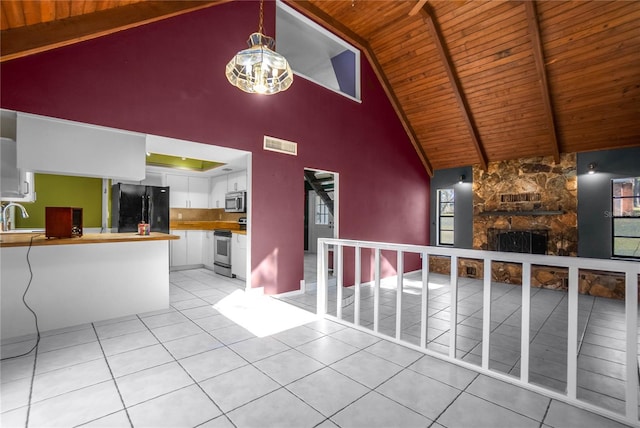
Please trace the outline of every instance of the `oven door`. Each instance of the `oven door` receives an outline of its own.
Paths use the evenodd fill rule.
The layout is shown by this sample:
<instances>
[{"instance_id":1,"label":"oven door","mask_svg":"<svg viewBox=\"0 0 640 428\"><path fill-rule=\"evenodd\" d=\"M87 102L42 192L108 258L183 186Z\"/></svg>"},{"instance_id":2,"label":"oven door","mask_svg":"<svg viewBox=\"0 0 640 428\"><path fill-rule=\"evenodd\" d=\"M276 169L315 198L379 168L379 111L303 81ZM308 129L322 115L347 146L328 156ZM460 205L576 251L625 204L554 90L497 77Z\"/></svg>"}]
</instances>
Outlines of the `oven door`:
<instances>
[{"instance_id":1,"label":"oven door","mask_svg":"<svg viewBox=\"0 0 640 428\"><path fill-rule=\"evenodd\" d=\"M231 266L231 238L224 236L218 236L214 235L215 249L214 259L214 263L227 266Z\"/></svg>"}]
</instances>

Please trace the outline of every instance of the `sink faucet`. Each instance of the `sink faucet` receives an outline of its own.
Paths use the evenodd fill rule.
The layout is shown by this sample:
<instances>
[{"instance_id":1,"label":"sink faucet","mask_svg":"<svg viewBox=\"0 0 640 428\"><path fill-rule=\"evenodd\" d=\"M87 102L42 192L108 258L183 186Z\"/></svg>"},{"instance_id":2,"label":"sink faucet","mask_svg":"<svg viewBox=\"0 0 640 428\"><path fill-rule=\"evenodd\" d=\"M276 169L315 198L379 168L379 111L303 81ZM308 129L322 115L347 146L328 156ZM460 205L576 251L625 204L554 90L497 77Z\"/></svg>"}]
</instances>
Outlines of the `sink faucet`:
<instances>
[{"instance_id":1,"label":"sink faucet","mask_svg":"<svg viewBox=\"0 0 640 428\"><path fill-rule=\"evenodd\" d=\"M15 206L20 208L21 209L21 213L23 218L29 218L29 216L25 208L25 207L18 203L11 202L5 206L2 212L3 228L3 230L7 230L8 221L7 216L7 209L12 206Z\"/></svg>"}]
</instances>

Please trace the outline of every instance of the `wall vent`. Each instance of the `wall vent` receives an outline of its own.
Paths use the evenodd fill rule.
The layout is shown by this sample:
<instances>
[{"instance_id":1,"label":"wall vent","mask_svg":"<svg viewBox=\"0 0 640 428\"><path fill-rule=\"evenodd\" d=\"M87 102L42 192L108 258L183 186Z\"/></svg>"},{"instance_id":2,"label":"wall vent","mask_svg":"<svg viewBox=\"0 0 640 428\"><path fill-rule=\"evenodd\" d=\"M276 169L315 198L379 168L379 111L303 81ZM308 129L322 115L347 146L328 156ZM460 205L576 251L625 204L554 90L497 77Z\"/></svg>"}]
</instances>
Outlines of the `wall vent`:
<instances>
[{"instance_id":1,"label":"wall vent","mask_svg":"<svg viewBox=\"0 0 640 428\"><path fill-rule=\"evenodd\" d=\"M297 156L297 143L268 136L264 136L264 150L272 151L292 155Z\"/></svg>"}]
</instances>

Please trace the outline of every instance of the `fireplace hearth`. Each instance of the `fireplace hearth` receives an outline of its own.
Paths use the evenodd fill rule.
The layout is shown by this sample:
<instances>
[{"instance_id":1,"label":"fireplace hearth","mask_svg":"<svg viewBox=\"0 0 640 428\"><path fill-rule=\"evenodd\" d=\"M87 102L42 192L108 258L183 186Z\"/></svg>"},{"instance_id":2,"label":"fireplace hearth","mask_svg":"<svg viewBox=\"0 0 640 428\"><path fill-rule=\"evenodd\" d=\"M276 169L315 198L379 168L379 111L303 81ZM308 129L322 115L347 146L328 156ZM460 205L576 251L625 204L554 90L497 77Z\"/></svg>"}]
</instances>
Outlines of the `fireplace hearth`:
<instances>
[{"instance_id":1,"label":"fireplace hearth","mask_svg":"<svg viewBox=\"0 0 640 428\"><path fill-rule=\"evenodd\" d=\"M544 229L537 229L515 230L509 229L489 228L487 232L487 237L488 249L492 251L511 252L534 254L547 254L548 230Z\"/></svg>"}]
</instances>

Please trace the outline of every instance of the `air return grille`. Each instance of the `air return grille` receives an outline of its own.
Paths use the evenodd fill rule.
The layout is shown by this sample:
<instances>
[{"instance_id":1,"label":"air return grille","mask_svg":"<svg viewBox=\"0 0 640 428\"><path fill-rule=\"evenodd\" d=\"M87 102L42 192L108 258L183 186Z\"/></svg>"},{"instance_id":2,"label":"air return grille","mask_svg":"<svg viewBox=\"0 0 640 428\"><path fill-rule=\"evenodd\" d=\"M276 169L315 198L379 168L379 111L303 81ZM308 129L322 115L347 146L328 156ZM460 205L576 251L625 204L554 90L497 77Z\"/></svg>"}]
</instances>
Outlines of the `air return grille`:
<instances>
[{"instance_id":1,"label":"air return grille","mask_svg":"<svg viewBox=\"0 0 640 428\"><path fill-rule=\"evenodd\" d=\"M297 143L268 136L264 136L264 150L272 151L292 155L297 156Z\"/></svg>"}]
</instances>

